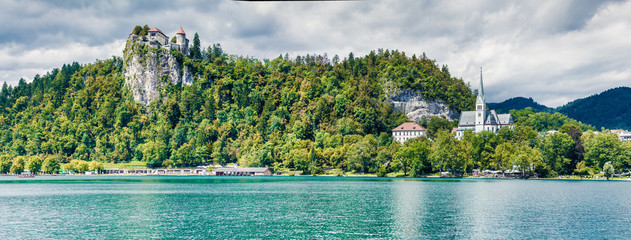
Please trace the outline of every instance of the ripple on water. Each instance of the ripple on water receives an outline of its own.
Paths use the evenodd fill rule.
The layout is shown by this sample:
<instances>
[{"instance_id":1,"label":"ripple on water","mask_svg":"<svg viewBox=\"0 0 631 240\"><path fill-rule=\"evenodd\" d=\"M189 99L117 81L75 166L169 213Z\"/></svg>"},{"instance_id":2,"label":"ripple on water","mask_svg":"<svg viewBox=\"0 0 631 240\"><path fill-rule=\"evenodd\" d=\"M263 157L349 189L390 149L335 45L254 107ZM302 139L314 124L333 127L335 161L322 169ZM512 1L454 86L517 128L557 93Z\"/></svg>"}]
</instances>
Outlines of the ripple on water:
<instances>
[{"instance_id":1,"label":"ripple on water","mask_svg":"<svg viewBox=\"0 0 631 240\"><path fill-rule=\"evenodd\" d=\"M518 238L625 238L631 234L631 198L627 182L504 180L458 180L347 178L282 177L264 178L172 177L153 177L87 178L57 177L35 181L16 181L6 178L0 179L0 239L8 239L25 234L35 239L86 238L229 238L233 239L254 238L305 238L328 239L370 238L379 239L453 238L495 239Z\"/></svg>"}]
</instances>

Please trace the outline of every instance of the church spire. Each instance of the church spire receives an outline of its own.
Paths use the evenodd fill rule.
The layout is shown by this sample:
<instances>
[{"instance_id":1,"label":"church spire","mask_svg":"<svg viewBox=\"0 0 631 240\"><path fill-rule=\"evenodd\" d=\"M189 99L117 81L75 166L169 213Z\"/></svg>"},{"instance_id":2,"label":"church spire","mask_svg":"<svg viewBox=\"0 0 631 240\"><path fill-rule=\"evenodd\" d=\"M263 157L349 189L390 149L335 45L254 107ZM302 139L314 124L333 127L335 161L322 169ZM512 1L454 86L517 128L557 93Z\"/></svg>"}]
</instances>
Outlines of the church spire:
<instances>
[{"instance_id":1,"label":"church spire","mask_svg":"<svg viewBox=\"0 0 631 240\"><path fill-rule=\"evenodd\" d=\"M479 95L483 97L484 97L483 81L482 74L482 66L480 69L480 88L479 92L480 90Z\"/></svg>"}]
</instances>

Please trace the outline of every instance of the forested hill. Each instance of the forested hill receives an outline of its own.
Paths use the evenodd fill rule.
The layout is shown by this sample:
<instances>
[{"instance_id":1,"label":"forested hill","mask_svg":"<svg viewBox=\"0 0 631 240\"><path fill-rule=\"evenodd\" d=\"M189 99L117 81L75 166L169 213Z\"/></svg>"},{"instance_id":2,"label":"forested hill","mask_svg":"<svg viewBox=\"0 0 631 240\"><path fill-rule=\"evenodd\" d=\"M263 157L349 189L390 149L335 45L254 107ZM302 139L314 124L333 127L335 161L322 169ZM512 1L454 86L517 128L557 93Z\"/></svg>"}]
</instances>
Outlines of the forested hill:
<instances>
[{"instance_id":1,"label":"forested hill","mask_svg":"<svg viewBox=\"0 0 631 240\"><path fill-rule=\"evenodd\" d=\"M552 113L557 112L561 113L571 118L593 126L599 129L603 127L607 129L620 129L631 130L631 109L627 106L631 105L631 88L627 87L617 87L586 98L578 99L558 108L549 108L534 101L530 98L517 97L509 99L499 103L489 103L488 107L502 113L506 113L512 110L520 110L528 107L537 112L548 112Z\"/></svg>"},{"instance_id":2,"label":"forested hill","mask_svg":"<svg viewBox=\"0 0 631 240\"><path fill-rule=\"evenodd\" d=\"M603 127L609 129L622 129L631 130L631 107L631 88L627 87L617 87L586 98L578 99L556 109L556 111L575 119L595 126L599 128Z\"/></svg>"},{"instance_id":3,"label":"forested hill","mask_svg":"<svg viewBox=\"0 0 631 240\"><path fill-rule=\"evenodd\" d=\"M423 94L425 99L440 99L458 111L471 109L474 98L464 81L451 77L446 66L439 68L434 61L424 56L409 56L399 51L382 50L374 51L363 57L356 57L351 54L343 59L336 56L330 61L326 55L307 55L290 59L286 56L268 60L261 60L225 54L218 44L201 49L197 38L191 49L191 56L185 56L177 51L170 51L177 59L181 69L185 66L194 76L192 85L172 84L167 79L163 79L166 85L160 89L160 97L145 107L133 100L132 94L125 83L123 58L117 57L85 65L73 63L34 78L30 84L21 79L17 86L3 85L0 98L0 151L6 156L43 156L58 155L64 163L72 159L107 162L145 161L152 167L195 166L204 163L218 163L237 162L244 166L270 166L276 169L291 168L315 172L319 168L328 166L365 172L372 171L379 164L356 164L359 146L373 148L373 153L391 144L390 130L408 119L386 102L385 88L399 91L412 90Z\"/></svg>"},{"instance_id":4,"label":"forested hill","mask_svg":"<svg viewBox=\"0 0 631 240\"><path fill-rule=\"evenodd\" d=\"M491 109L495 110L499 113L509 113L512 109L519 110L529 107L538 112L548 112L552 110L546 106L535 102L532 98L516 97L515 98L511 98L499 103L488 103L487 106Z\"/></svg>"}]
</instances>

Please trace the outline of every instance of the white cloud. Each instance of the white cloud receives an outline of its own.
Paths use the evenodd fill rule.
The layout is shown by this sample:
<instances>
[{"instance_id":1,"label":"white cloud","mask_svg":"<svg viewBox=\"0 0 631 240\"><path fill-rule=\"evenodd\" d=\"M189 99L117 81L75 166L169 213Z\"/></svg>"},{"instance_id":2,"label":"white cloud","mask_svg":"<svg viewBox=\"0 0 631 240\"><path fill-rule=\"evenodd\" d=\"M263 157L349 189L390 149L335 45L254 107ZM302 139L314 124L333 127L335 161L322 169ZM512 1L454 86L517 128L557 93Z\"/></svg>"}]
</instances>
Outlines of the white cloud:
<instances>
[{"instance_id":1,"label":"white cloud","mask_svg":"<svg viewBox=\"0 0 631 240\"><path fill-rule=\"evenodd\" d=\"M37 74L41 75L52 70L54 68L59 68L64 64L75 62L82 64L91 63L98 59L106 59L115 56L120 56L121 49L123 49L125 42L124 40L116 40L105 45L93 46L88 46L82 43L72 42L56 48L38 48L18 51L26 47L12 44L0 50L0 81L6 81L8 84L15 85L21 77L29 81Z\"/></svg>"},{"instance_id":2,"label":"white cloud","mask_svg":"<svg viewBox=\"0 0 631 240\"><path fill-rule=\"evenodd\" d=\"M531 97L543 104L557 106L579 97L585 97L613 87L631 84L631 74L627 65L631 49L627 36L631 36L631 2L570 1L496 1L490 0L464 1L376 1L288 2L191 1L174 3L170 1L130 2L122 1L69 2L63 6L37 1L24 2L5 1L0 9L0 20L7 23L7 27L0 29L0 80L15 84L20 77L30 78L72 61L88 63L114 55L121 55L125 38L135 25L156 26L171 36L181 25L191 38L198 31L203 47L219 42L228 53L259 58L274 58L287 52L291 56L327 53L330 58L337 54L344 59L352 51L357 57L379 48L404 50L409 56L425 52L439 64L448 64L452 74L477 87L480 67L484 67L485 91L493 102L517 96Z\"/></svg>"}]
</instances>

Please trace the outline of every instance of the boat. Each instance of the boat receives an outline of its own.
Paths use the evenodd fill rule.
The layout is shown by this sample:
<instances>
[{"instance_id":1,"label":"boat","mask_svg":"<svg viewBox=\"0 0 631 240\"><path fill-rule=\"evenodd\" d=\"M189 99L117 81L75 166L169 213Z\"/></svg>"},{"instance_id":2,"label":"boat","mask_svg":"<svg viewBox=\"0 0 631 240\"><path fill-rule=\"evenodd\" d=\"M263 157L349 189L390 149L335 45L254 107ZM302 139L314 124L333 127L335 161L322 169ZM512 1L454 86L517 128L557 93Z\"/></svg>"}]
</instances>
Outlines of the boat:
<instances>
[{"instance_id":1,"label":"boat","mask_svg":"<svg viewBox=\"0 0 631 240\"><path fill-rule=\"evenodd\" d=\"M16 176L19 178L34 178L34 174L32 173L22 172L24 173L22 173Z\"/></svg>"}]
</instances>

